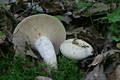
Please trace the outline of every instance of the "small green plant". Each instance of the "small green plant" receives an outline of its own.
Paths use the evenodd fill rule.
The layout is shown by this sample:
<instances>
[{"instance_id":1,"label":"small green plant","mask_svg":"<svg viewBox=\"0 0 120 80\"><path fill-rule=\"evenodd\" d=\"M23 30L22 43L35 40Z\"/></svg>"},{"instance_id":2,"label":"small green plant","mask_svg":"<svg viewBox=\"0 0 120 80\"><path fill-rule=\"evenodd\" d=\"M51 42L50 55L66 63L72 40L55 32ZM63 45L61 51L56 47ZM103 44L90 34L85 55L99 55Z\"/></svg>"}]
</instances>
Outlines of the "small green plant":
<instances>
[{"instance_id":1,"label":"small green plant","mask_svg":"<svg viewBox=\"0 0 120 80\"><path fill-rule=\"evenodd\" d=\"M48 74L44 71L47 66L46 64L42 63L40 65L36 66L30 68L30 66L32 63L28 60L26 58L26 60L20 57L16 58L16 60L12 59L14 58L10 56L6 56L6 58L1 58L1 54L0 56L0 80L33 80L36 78L34 77L41 76L45 76L53 78L53 80L80 80L84 74L83 72L79 72L78 70L77 61L75 60L70 60L62 56L59 56L58 59L58 70L51 70L51 74Z\"/></svg>"},{"instance_id":2,"label":"small green plant","mask_svg":"<svg viewBox=\"0 0 120 80\"><path fill-rule=\"evenodd\" d=\"M1 30L0 32L0 36L4 35L3 34Z\"/></svg>"},{"instance_id":3,"label":"small green plant","mask_svg":"<svg viewBox=\"0 0 120 80\"><path fill-rule=\"evenodd\" d=\"M61 20L62 18L63 20L64 16L56 15L55 17Z\"/></svg>"},{"instance_id":4,"label":"small green plant","mask_svg":"<svg viewBox=\"0 0 120 80\"><path fill-rule=\"evenodd\" d=\"M116 46L120 49L120 44L119 42Z\"/></svg>"},{"instance_id":5,"label":"small green plant","mask_svg":"<svg viewBox=\"0 0 120 80\"><path fill-rule=\"evenodd\" d=\"M78 4L77 2L77 8L89 7L93 5L93 3L88 2L90 3L83 3L79 2Z\"/></svg>"},{"instance_id":6,"label":"small green plant","mask_svg":"<svg viewBox=\"0 0 120 80\"><path fill-rule=\"evenodd\" d=\"M4 2L0 2L0 7L2 7L6 5L6 3Z\"/></svg>"},{"instance_id":7,"label":"small green plant","mask_svg":"<svg viewBox=\"0 0 120 80\"><path fill-rule=\"evenodd\" d=\"M99 21L99 20L103 21L107 20L110 25L108 29L113 33L112 37L110 38L113 40L118 43L117 44L116 46L119 48L120 48L120 47L117 46L120 42L120 25L119 27L120 23L120 6L118 6L118 8L111 13L108 13L107 16L96 19L95 20L95 21ZM112 0L110 1L114 1L116 0Z\"/></svg>"},{"instance_id":8,"label":"small green plant","mask_svg":"<svg viewBox=\"0 0 120 80\"><path fill-rule=\"evenodd\" d=\"M5 58L2 59L4 60L0 60L0 80L34 80L35 77L40 75L45 76L49 76L47 74L43 73L42 74L42 69L47 67L46 66L43 62L41 65L40 65L36 67L28 68L26 67L31 65L31 62L27 60L24 60L24 59L20 57L16 58L16 60L13 59L13 57L8 56Z\"/></svg>"},{"instance_id":9,"label":"small green plant","mask_svg":"<svg viewBox=\"0 0 120 80\"><path fill-rule=\"evenodd\" d=\"M120 19L120 6L118 6L118 8L113 12L109 14L108 14L107 18L108 16L108 22L111 23L111 27L110 25L109 30L113 32L112 39L117 42L117 43L116 47L119 48L120 48L118 45L120 41L120 25L119 27L120 23L119 25Z\"/></svg>"},{"instance_id":10,"label":"small green plant","mask_svg":"<svg viewBox=\"0 0 120 80\"><path fill-rule=\"evenodd\" d=\"M58 59L58 71L56 72L53 71L52 74L54 75L53 78L55 80L79 80L83 77L84 73L83 72L79 72L77 64L77 60L73 60L67 59L67 58L63 56L59 56Z\"/></svg>"}]
</instances>

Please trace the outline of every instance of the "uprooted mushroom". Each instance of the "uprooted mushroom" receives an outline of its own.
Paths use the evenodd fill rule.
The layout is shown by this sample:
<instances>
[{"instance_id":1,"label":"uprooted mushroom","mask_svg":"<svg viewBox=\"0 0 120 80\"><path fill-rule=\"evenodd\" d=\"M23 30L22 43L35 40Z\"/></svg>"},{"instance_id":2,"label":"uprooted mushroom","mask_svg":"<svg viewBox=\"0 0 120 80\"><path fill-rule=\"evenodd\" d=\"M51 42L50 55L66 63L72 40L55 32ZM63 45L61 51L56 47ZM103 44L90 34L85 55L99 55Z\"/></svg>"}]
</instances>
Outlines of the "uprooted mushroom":
<instances>
[{"instance_id":1,"label":"uprooted mushroom","mask_svg":"<svg viewBox=\"0 0 120 80\"><path fill-rule=\"evenodd\" d=\"M14 31L13 36L14 34L13 41L13 42L15 46L16 53L15 55L17 56L21 54L23 55L27 54L25 55L31 55L35 57L38 57L36 56L35 55L35 54L29 51L25 51L26 42L29 42L31 46L32 47L36 49L39 53L45 62L52 67L57 68L57 63L56 54L58 54L59 48L61 43L65 40L66 36L65 28L64 27L62 23L56 18L52 16L44 14L36 14L38 15L34 15L26 18L18 24L15 30ZM54 49L55 47L55 51Z\"/></svg>"}]
</instances>

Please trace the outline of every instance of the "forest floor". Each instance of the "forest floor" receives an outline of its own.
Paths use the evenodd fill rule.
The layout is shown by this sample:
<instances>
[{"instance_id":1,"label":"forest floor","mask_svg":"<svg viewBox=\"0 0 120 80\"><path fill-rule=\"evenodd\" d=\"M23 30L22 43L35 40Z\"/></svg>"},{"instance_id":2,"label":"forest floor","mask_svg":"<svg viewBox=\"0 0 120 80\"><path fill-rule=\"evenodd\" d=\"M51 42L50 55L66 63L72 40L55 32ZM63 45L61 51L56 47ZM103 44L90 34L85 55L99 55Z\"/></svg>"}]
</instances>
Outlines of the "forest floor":
<instances>
[{"instance_id":1,"label":"forest floor","mask_svg":"<svg viewBox=\"0 0 120 80\"><path fill-rule=\"evenodd\" d=\"M120 54L119 56L120 50L120 1L116 0L0 0L0 80L40 80L35 78L39 76L48 77L49 79L46 80L51 80L51 79L56 80L120 80ZM14 37L13 33L17 25L23 20L27 17L28 17L36 14L47 14L52 16L55 17L61 21L65 28L66 32L66 39L77 38L77 39L81 39L91 44L94 50L93 55L81 60L70 59L64 56L60 53L57 56L58 65L58 69L57 70L50 68L43 62L42 58L38 59L36 59L32 56L20 57L16 57L15 59L15 51L14 47L13 38ZM39 79L41 80L45 80L47 79Z\"/></svg>"}]
</instances>

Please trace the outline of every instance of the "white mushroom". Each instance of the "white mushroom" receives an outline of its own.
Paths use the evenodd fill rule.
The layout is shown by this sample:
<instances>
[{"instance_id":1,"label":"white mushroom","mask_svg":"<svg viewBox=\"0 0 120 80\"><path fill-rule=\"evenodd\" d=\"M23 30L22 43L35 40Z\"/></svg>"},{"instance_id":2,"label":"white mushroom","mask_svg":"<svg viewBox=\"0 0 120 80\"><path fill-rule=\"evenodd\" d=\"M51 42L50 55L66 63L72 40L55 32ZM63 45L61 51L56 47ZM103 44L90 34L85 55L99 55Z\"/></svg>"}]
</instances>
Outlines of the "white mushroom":
<instances>
[{"instance_id":1,"label":"white mushroom","mask_svg":"<svg viewBox=\"0 0 120 80\"><path fill-rule=\"evenodd\" d=\"M58 54L60 45L65 39L66 38L66 34L63 24L56 18L52 16L44 14L37 14L39 15L34 15L26 18L21 22L19 23L14 31L13 43L14 43L16 50L16 55L20 54L19 53L24 55L24 54L33 56L34 57L38 57L33 53L31 52L33 51L25 51L26 42L30 44L32 48L34 48L39 52L41 56L47 64L51 66L52 67L58 68L57 67L57 63L56 54ZM55 47L55 51L54 49Z\"/></svg>"},{"instance_id":2,"label":"white mushroom","mask_svg":"<svg viewBox=\"0 0 120 80\"><path fill-rule=\"evenodd\" d=\"M91 55L92 55L92 53L93 49L91 45L84 41L80 39L69 39L67 40L66 40L61 44L60 49L61 53L65 56L71 59L75 59L80 60L85 58Z\"/></svg>"}]
</instances>

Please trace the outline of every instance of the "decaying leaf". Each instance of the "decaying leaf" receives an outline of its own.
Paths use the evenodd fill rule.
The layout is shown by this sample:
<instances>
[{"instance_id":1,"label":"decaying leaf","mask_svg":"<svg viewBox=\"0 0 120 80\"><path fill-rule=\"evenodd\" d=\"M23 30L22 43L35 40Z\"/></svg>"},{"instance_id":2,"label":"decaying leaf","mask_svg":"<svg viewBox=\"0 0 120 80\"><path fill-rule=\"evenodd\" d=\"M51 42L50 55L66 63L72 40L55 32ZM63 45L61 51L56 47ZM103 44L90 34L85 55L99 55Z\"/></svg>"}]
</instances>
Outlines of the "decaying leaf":
<instances>
[{"instance_id":1,"label":"decaying leaf","mask_svg":"<svg viewBox=\"0 0 120 80\"><path fill-rule=\"evenodd\" d=\"M112 49L104 53L101 53L105 56L103 57L107 57L109 54L109 56L115 54L116 53L120 53L120 50L119 50Z\"/></svg>"},{"instance_id":2,"label":"decaying leaf","mask_svg":"<svg viewBox=\"0 0 120 80\"><path fill-rule=\"evenodd\" d=\"M61 21L63 21L67 23L68 24L73 20L68 16L66 16L62 18Z\"/></svg>"},{"instance_id":3,"label":"decaying leaf","mask_svg":"<svg viewBox=\"0 0 120 80\"><path fill-rule=\"evenodd\" d=\"M116 47L120 49L120 43L117 43Z\"/></svg>"},{"instance_id":4,"label":"decaying leaf","mask_svg":"<svg viewBox=\"0 0 120 80\"><path fill-rule=\"evenodd\" d=\"M0 29L3 30L4 29L10 31L8 32L12 32L13 28L14 28L13 23L15 24L17 23L13 21L17 21L16 20L12 14L12 13L6 10L5 8L1 7L0 8Z\"/></svg>"},{"instance_id":5,"label":"decaying leaf","mask_svg":"<svg viewBox=\"0 0 120 80\"><path fill-rule=\"evenodd\" d=\"M101 65L96 66L94 69L92 69L94 70L89 73L88 74L85 79L86 80L107 80L107 78L103 71L103 65L99 66Z\"/></svg>"},{"instance_id":6,"label":"decaying leaf","mask_svg":"<svg viewBox=\"0 0 120 80\"><path fill-rule=\"evenodd\" d=\"M94 60L90 65L90 66L94 66L102 62L103 58L103 56L104 55L100 54L96 56Z\"/></svg>"},{"instance_id":7,"label":"decaying leaf","mask_svg":"<svg viewBox=\"0 0 120 80\"><path fill-rule=\"evenodd\" d=\"M90 8L88 11L88 14L93 14L99 12L106 11L110 9L110 6L103 3L96 3L91 7Z\"/></svg>"},{"instance_id":8,"label":"decaying leaf","mask_svg":"<svg viewBox=\"0 0 120 80\"><path fill-rule=\"evenodd\" d=\"M95 2L95 0L86 0L90 2Z\"/></svg>"},{"instance_id":9,"label":"decaying leaf","mask_svg":"<svg viewBox=\"0 0 120 80\"><path fill-rule=\"evenodd\" d=\"M4 43L5 38L6 40L6 35L4 34L0 31L0 44Z\"/></svg>"},{"instance_id":10,"label":"decaying leaf","mask_svg":"<svg viewBox=\"0 0 120 80\"><path fill-rule=\"evenodd\" d=\"M33 8L31 9L35 10L39 12L43 12L43 11L42 7L37 4L33 3L32 4L30 3L26 3L28 8Z\"/></svg>"},{"instance_id":11,"label":"decaying leaf","mask_svg":"<svg viewBox=\"0 0 120 80\"><path fill-rule=\"evenodd\" d=\"M0 44L4 43L4 41L6 37L6 35L2 35L1 37L0 35Z\"/></svg>"},{"instance_id":12,"label":"decaying leaf","mask_svg":"<svg viewBox=\"0 0 120 80\"><path fill-rule=\"evenodd\" d=\"M115 54L105 57L107 58L104 65L105 66L104 70L105 68L105 73L108 74L112 72L119 62L119 54Z\"/></svg>"},{"instance_id":13,"label":"decaying leaf","mask_svg":"<svg viewBox=\"0 0 120 80\"><path fill-rule=\"evenodd\" d=\"M120 65L118 65L112 73L108 75L108 80L120 80Z\"/></svg>"},{"instance_id":14,"label":"decaying leaf","mask_svg":"<svg viewBox=\"0 0 120 80\"><path fill-rule=\"evenodd\" d=\"M9 3L9 0L0 0L0 3L7 4Z\"/></svg>"},{"instance_id":15,"label":"decaying leaf","mask_svg":"<svg viewBox=\"0 0 120 80\"><path fill-rule=\"evenodd\" d=\"M60 12L61 11L60 7L53 3L49 3L45 1L44 1L40 3L40 6L44 9L46 9L44 10L48 13L55 13L53 14Z\"/></svg>"},{"instance_id":16,"label":"decaying leaf","mask_svg":"<svg viewBox=\"0 0 120 80\"><path fill-rule=\"evenodd\" d=\"M16 20L21 21L26 17L21 16L18 14L14 14L14 16L18 19Z\"/></svg>"},{"instance_id":17,"label":"decaying leaf","mask_svg":"<svg viewBox=\"0 0 120 80\"><path fill-rule=\"evenodd\" d=\"M54 80L50 78L48 78L50 77L39 76L34 79L36 80Z\"/></svg>"},{"instance_id":18,"label":"decaying leaf","mask_svg":"<svg viewBox=\"0 0 120 80\"><path fill-rule=\"evenodd\" d=\"M68 24L73 20L67 15L63 16L57 15L55 17L64 22Z\"/></svg>"}]
</instances>

